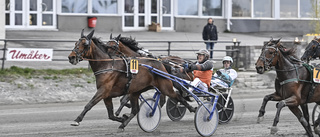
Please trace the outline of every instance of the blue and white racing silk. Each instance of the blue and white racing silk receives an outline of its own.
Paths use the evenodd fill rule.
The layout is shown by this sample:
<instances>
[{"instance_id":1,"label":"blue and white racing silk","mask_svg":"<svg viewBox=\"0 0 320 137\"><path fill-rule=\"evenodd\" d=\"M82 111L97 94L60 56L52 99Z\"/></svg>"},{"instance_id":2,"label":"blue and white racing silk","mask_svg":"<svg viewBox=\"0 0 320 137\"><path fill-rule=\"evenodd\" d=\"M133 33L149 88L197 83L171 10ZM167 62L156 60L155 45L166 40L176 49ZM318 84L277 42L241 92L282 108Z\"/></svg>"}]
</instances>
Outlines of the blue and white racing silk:
<instances>
[{"instance_id":1,"label":"blue and white racing silk","mask_svg":"<svg viewBox=\"0 0 320 137\"><path fill-rule=\"evenodd\" d=\"M212 84L209 86L213 87L217 86L217 85L221 87L226 88L231 87L231 86L236 78L237 78L237 72L233 69L229 68L231 69L219 69L219 70L221 73L220 77L216 72L213 76L210 84ZM217 77L219 78L214 78Z\"/></svg>"}]
</instances>

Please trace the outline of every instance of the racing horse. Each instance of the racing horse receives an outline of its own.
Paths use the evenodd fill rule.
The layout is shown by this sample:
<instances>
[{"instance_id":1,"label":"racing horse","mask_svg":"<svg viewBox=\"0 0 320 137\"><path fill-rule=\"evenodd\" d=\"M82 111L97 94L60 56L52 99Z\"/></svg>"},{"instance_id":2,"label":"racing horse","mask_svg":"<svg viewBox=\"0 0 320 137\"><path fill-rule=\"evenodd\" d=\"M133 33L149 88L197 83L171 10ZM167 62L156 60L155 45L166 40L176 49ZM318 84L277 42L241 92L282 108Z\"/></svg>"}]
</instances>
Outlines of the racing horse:
<instances>
[{"instance_id":1,"label":"racing horse","mask_svg":"<svg viewBox=\"0 0 320 137\"><path fill-rule=\"evenodd\" d=\"M81 113L74 121L75 122L70 125L75 126L79 126L85 115L88 111L100 101L103 100L107 109L108 113L109 119L120 122L119 130L123 131L132 118L138 113L139 109L138 103L138 99L141 93L148 90L156 87L164 94L181 102L188 108L190 112L195 112L195 108L191 106L181 97L176 94L173 89L173 85L171 80L167 79L155 74L151 73L148 68L139 65L139 71L132 80L132 83L127 92L125 86L127 79L128 69L127 58L122 57L122 58L115 54L111 47L106 50L101 45L104 43L98 39L93 37L94 30L92 31L86 36L84 35L82 30L80 39L76 42L74 48L68 57L71 64L75 65L84 59L89 61L91 68L95 74L97 91L93 97L86 105ZM124 115L121 117L114 116L112 98L117 97L124 95L125 94L130 94L130 101L132 106L130 115ZM137 60L141 63L146 64L163 71L166 72L166 71L162 63L154 59L141 58Z\"/></svg>"},{"instance_id":2,"label":"racing horse","mask_svg":"<svg viewBox=\"0 0 320 137\"><path fill-rule=\"evenodd\" d=\"M266 96L263 101L261 108L259 111L259 118L264 115L264 108L268 100L279 101L276 106L277 110L275 118L273 124L271 128L271 134L278 132L277 124L279 121L279 116L282 108L287 106L293 114L297 117L299 121L306 131L308 136L312 137L313 135L309 121L309 115L307 105L307 103L316 102L318 105L320 102L320 88L318 87L315 88L313 95L308 92L312 90L312 76L307 69L305 65L302 65L300 60L294 55L296 49L294 48L288 50L281 44L280 40L271 40L263 46L260 56L257 61L256 64L257 73L262 74L267 70L274 66L276 70L277 78L275 81L275 86L276 92L272 94ZM315 133L319 135L319 130L318 125L314 125ZM298 108L299 104L303 112Z\"/></svg>"},{"instance_id":3,"label":"racing horse","mask_svg":"<svg viewBox=\"0 0 320 137\"><path fill-rule=\"evenodd\" d=\"M320 57L320 46L319 48L320 42L320 37L318 40L317 37L314 37L314 38L308 45L305 49L305 51L301 58L302 61L306 61L308 64L310 60L315 59L318 57L319 59Z\"/></svg>"},{"instance_id":4,"label":"racing horse","mask_svg":"<svg viewBox=\"0 0 320 137\"><path fill-rule=\"evenodd\" d=\"M110 38L110 40L104 45L107 47L113 47L113 49L117 49L119 54L126 55L124 56L131 57L148 57L155 58L162 62L166 69L168 73L172 74L181 78L191 81L193 80L193 76L192 72L187 72L185 71L181 72L177 69L185 66L182 65L184 64L191 63L190 61L186 60L183 59L177 56L166 56L162 55L157 57L154 56L148 52L144 51L142 48L138 47L138 42L137 42L133 39L130 37L121 37L121 34L114 38L113 38L111 33ZM177 88L179 84L178 83L176 87L175 84L173 85Z\"/></svg>"},{"instance_id":5,"label":"racing horse","mask_svg":"<svg viewBox=\"0 0 320 137\"><path fill-rule=\"evenodd\" d=\"M138 47L138 42L133 39L130 37L121 37L121 34L114 38L113 39L112 34L110 34L110 39L105 45L105 47L112 47L112 49L114 49L117 54L128 57L146 57L155 58L161 61L165 67L167 72L181 78L191 81L193 80L193 76L192 72L187 72L185 71L181 72L177 69L184 66L181 65L189 61L187 61L177 56L160 56L156 57L151 54L150 53L143 50L142 48ZM127 95L121 99L121 104L119 108L116 112L115 114L118 115L124 106L130 106L126 103L129 101ZM173 86L180 92L180 95L182 95L183 89L180 84L176 83L178 82L173 82ZM160 106L162 107L165 103L165 97L162 93L160 99ZM185 97L186 100L190 100L189 97Z\"/></svg>"}]
</instances>

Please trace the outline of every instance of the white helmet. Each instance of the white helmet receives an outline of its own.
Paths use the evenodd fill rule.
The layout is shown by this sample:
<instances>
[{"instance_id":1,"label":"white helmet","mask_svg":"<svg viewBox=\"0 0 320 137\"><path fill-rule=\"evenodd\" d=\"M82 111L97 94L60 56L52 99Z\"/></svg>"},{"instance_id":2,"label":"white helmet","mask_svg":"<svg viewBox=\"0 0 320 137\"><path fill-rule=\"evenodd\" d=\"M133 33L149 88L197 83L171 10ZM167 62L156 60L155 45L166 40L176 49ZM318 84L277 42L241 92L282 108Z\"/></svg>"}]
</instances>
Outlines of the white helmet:
<instances>
[{"instance_id":1,"label":"white helmet","mask_svg":"<svg viewBox=\"0 0 320 137\"><path fill-rule=\"evenodd\" d=\"M229 62L233 63L233 59L229 56L225 56L222 61L222 62L225 61L231 61Z\"/></svg>"}]
</instances>

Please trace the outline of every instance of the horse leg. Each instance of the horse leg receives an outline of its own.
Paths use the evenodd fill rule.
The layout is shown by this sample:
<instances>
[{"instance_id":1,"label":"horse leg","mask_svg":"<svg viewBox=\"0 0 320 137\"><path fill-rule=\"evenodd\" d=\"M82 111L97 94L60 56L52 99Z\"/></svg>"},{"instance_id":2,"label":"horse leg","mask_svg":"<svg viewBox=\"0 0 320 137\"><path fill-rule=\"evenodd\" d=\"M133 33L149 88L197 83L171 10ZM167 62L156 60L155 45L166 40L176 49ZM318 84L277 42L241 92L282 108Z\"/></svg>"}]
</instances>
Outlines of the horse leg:
<instances>
[{"instance_id":1,"label":"horse leg","mask_svg":"<svg viewBox=\"0 0 320 137\"><path fill-rule=\"evenodd\" d=\"M197 108L198 107L192 107L182 96L177 94L176 96L177 100L183 104L190 112L195 112Z\"/></svg>"},{"instance_id":2,"label":"horse leg","mask_svg":"<svg viewBox=\"0 0 320 137\"><path fill-rule=\"evenodd\" d=\"M319 125L320 121L320 115L318 115L317 119L315 121L313 127L314 125L314 132L320 136L320 129Z\"/></svg>"},{"instance_id":3,"label":"horse leg","mask_svg":"<svg viewBox=\"0 0 320 137\"><path fill-rule=\"evenodd\" d=\"M289 108L291 111L298 119L301 124L305 129L309 137L313 137L313 132L312 134L311 128L309 123L302 114L300 110L297 106L289 106ZM307 110L302 110L305 111L309 111ZM304 109L306 108L304 105Z\"/></svg>"},{"instance_id":4,"label":"horse leg","mask_svg":"<svg viewBox=\"0 0 320 137\"><path fill-rule=\"evenodd\" d=\"M82 121L86 113L95 105L101 100L102 100L102 94L100 94L99 90L87 104L84 108L84 109L80 115L74 120L75 123L70 124L73 126L79 126L81 121Z\"/></svg>"},{"instance_id":5,"label":"horse leg","mask_svg":"<svg viewBox=\"0 0 320 137\"><path fill-rule=\"evenodd\" d=\"M139 111L139 108L138 99L140 95L141 94L136 93L135 94L131 94L130 99L131 106L132 106L130 115L129 116L125 115L123 116L124 120L121 125L120 125L118 129L120 130L118 131L124 131L124 129L127 125L134 117Z\"/></svg>"},{"instance_id":6,"label":"horse leg","mask_svg":"<svg viewBox=\"0 0 320 137\"><path fill-rule=\"evenodd\" d=\"M280 101L281 99L281 97L277 95L276 96L276 92L265 96L262 103L261 107L259 111L258 120L257 118L257 123L259 123L263 121L265 112L265 108L267 104L267 102L271 100L274 101Z\"/></svg>"},{"instance_id":7,"label":"horse leg","mask_svg":"<svg viewBox=\"0 0 320 137\"><path fill-rule=\"evenodd\" d=\"M284 100L283 100L279 102L276 107L277 107L277 110L276 115L274 120L273 125L271 128L271 134L274 134L278 131L277 124L279 122L279 118L280 114L282 108L286 106L286 104Z\"/></svg>"},{"instance_id":8,"label":"horse leg","mask_svg":"<svg viewBox=\"0 0 320 137\"><path fill-rule=\"evenodd\" d=\"M311 124L310 126L309 120L310 118L309 117L308 104L301 104L300 106L302 110L303 114L303 118L304 117L306 121L308 126L308 130L311 131L312 131L311 128Z\"/></svg>"},{"instance_id":9,"label":"horse leg","mask_svg":"<svg viewBox=\"0 0 320 137\"><path fill-rule=\"evenodd\" d=\"M110 120L121 122L125 121L124 120L122 117L118 117L114 116L114 115L113 111L114 113L113 108L112 98L105 98L104 101L104 103L106 107L108 112L108 116Z\"/></svg>"},{"instance_id":10,"label":"horse leg","mask_svg":"<svg viewBox=\"0 0 320 137\"><path fill-rule=\"evenodd\" d=\"M166 96L164 94L160 94L160 107L162 108L166 102Z\"/></svg>"},{"instance_id":11,"label":"horse leg","mask_svg":"<svg viewBox=\"0 0 320 137\"><path fill-rule=\"evenodd\" d=\"M123 96L120 100L120 105L118 109L115 113L116 116L120 116L119 115L124 106L129 107L127 108L131 108L131 105L127 102L129 102L129 94L127 94Z\"/></svg>"}]
</instances>

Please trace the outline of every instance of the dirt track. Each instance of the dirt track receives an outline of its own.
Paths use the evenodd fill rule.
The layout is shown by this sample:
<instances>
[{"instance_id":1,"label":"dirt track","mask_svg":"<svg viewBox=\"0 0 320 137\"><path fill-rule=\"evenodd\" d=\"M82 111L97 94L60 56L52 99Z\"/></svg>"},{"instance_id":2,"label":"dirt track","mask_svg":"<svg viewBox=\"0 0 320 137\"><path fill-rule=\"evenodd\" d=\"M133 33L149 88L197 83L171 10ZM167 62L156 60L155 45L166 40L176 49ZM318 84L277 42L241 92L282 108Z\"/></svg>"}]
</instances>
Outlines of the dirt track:
<instances>
[{"instance_id":1,"label":"dirt track","mask_svg":"<svg viewBox=\"0 0 320 137\"><path fill-rule=\"evenodd\" d=\"M171 121L167 116L165 108L162 108L162 118L159 126L154 132L150 133L143 132L139 127L136 118L133 119L126 128L124 132L117 132L117 129L120 123L111 121L107 117L106 110L102 102L101 102L90 111L88 112L80 126L76 127L70 126L73 120L79 115L86 103L87 102L78 102L76 103L37 104L29 105L2 105L0 108L0 136L28 136L32 137L53 136L132 136L157 136L161 137L174 136L183 137L188 136L192 137L200 135L196 131L194 124L194 113L187 112L185 116L181 121L175 122ZM265 110L267 110L265 120L259 124L256 123L258 112L262 99L262 97L252 97L236 94L234 96L235 109L235 114L232 120L226 124L219 124L214 136L235 137L246 137L250 136L257 137L277 137L281 136L296 137L306 136L304 130L293 114L286 108L283 109L278 126L280 130L276 135L270 135L270 128L272 124L275 113L275 102L270 102ZM118 99L114 99L116 109L118 105ZM314 104L310 104L309 106L310 112ZM125 109L122 113L128 113L129 109Z\"/></svg>"}]
</instances>

